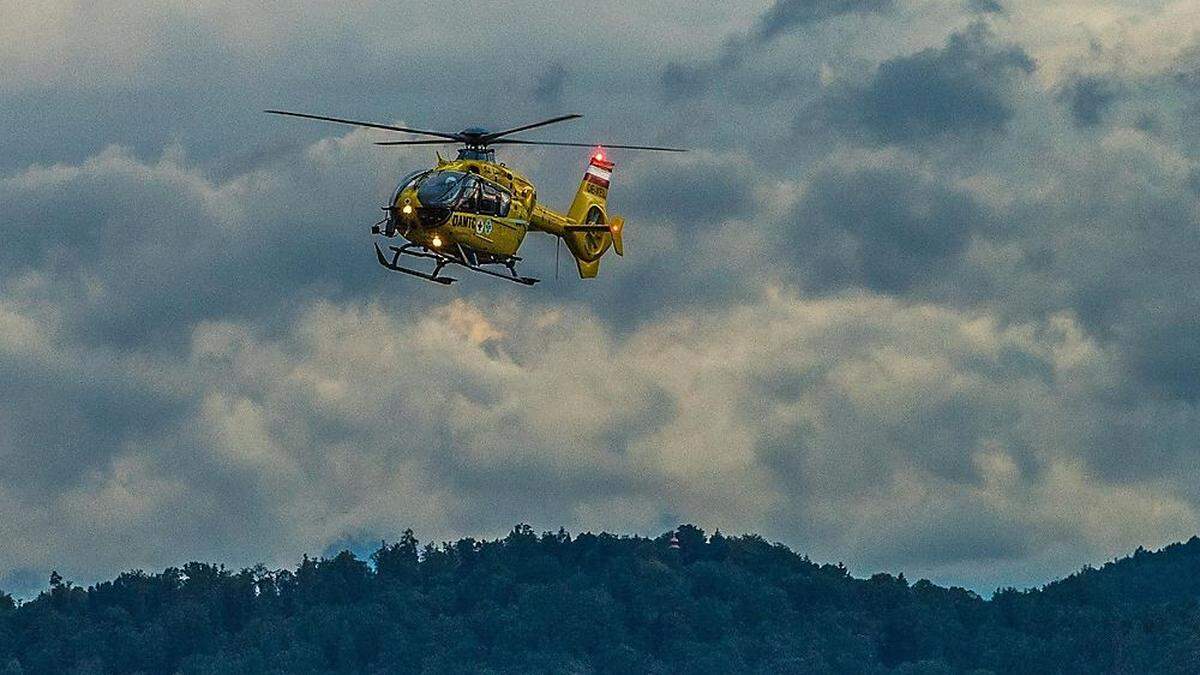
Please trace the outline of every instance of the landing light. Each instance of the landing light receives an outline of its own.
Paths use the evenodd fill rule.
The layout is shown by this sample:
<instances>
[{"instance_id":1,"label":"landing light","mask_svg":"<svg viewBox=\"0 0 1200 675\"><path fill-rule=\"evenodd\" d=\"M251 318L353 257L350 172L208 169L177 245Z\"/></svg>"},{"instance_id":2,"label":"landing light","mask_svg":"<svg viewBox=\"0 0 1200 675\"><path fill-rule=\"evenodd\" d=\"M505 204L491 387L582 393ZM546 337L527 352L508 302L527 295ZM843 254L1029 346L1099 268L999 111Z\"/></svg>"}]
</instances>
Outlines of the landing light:
<instances>
[{"instance_id":1,"label":"landing light","mask_svg":"<svg viewBox=\"0 0 1200 675\"><path fill-rule=\"evenodd\" d=\"M604 153L601 151L597 151L594 156L595 159L599 161L603 161L604 159Z\"/></svg>"},{"instance_id":2,"label":"landing light","mask_svg":"<svg viewBox=\"0 0 1200 675\"><path fill-rule=\"evenodd\" d=\"M432 239L432 242L431 242L434 247L440 247L442 243L442 242L439 236L435 235Z\"/></svg>"},{"instance_id":3,"label":"landing light","mask_svg":"<svg viewBox=\"0 0 1200 675\"><path fill-rule=\"evenodd\" d=\"M412 205L406 204L401 209L403 214L407 215L411 214L413 210L411 206Z\"/></svg>"}]
</instances>

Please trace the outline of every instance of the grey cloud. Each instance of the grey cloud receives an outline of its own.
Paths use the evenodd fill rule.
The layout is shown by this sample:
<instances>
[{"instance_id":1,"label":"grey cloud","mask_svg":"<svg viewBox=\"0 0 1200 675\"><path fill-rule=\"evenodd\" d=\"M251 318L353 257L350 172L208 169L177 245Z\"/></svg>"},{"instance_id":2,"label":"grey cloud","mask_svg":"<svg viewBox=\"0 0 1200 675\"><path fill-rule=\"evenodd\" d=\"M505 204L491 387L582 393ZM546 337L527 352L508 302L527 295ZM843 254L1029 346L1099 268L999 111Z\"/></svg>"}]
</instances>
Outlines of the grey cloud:
<instances>
[{"instance_id":1,"label":"grey cloud","mask_svg":"<svg viewBox=\"0 0 1200 675\"><path fill-rule=\"evenodd\" d=\"M1099 125L1107 111L1119 97L1119 91L1115 84L1103 78L1093 76L1079 78L1072 82L1062 94L1062 98L1066 103L1076 124L1085 127Z\"/></svg>"},{"instance_id":2,"label":"grey cloud","mask_svg":"<svg viewBox=\"0 0 1200 675\"><path fill-rule=\"evenodd\" d=\"M1058 300L1076 311L1088 329L1120 348L1127 373L1122 386L1131 388L1130 396L1196 401L1192 356L1197 346L1194 318L1200 307L1200 295L1191 280L1200 243L1194 235L1197 224L1195 202L1186 168L1138 132L1120 132L1098 149L1084 171L1063 176L1063 189L1034 201L1030 225L1057 245L1049 271L1066 293ZM1184 446L1174 445L1174 452L1188 452Z\"/></svg>"},{"instance_id":3,"label":"grey cloud","mask_svg":"<svg viewBox=\"0 0 1200 675\"><path fill-rule=\"evenodd\" d=\"M1032 540L1024 522L996 509L985 500L967 497L951 500L935 505L939 527L937 531L929 530L918 518L898 523L901 535L882 544L880 550L871 554L872 558L882 564L893 566L911 564L917 561L924 565L938 565L953 562L962 562L965 555L970 556L970 563L982 565L993 564L997 561L1020 559L1029 555L1038 544Z\"/></svg>"},{"instance_id":4,"label":"grey cloud","mask_svg":"<svg viewBox=\"0 0 1200 675\"><path fill-rule=\"evenodd\" d=\"M38 592L42 591L48 580L43 578L40 571L28 568L18 568L11 570L0 570L0 588L18 598L34 597Z\"/></svg>"},{"instance_id":5,"label":"grey cloud","mask_svg":"<svg viewBox=\"0 0 1200 675\"><path fill-rule=\"evenodd\" d=\"M1193 403L1200 401L1200 302L1179 302L1163 316L1156 312L1144 323L1137 326L1138 333L1132 341L1130 354L1134 373L1155 393Z\"/></svg>"},{"instance_id":6,"label":"grey cloud","mask_svg":"<svg viewBox=\"0 0 1200 675\"><path fill-rule=\"evenodd\" d=\"M758 51L781 36L805 27L847 15L877 14L889 11L895 6L894 0L777 0L755 22L748 34L728 37L724 42L718 55L711 60L696 62L673 62L666 65L660 79L664 95L670 99L686 99L702 94L736 70L748 59L753 59ZM774 74L772 81L778 86L780 74ZM758 87L768 83L759 82Z\"/></svg>"},{"instance_id":7,"label":"grey cloud","mask_svg":"<svg viewBox=\"0 0 1200 675\"><path fill-rule=\"evenodd\" d=\"M153 437L185 417L188 406L171 391L110 367L102 354L70 354L66 363L35 366L25 359L0 357L0 374L8 384L0 394L0 425L5 431L5 444L10 452L35 453L36 461L10 463L5 475L13 492L30 496L44 494L47 490L76 485L90 473L107 464L129 439Z\"/></svg>"},{"instance_id":8,"label":"grey cloud","mask_svg":"<svg viewBox=\"0 0 1200 675\"><path fill-rule=\"evenodd\" d=\"M670 63L664 69L661 80L664 96L670 100L683 99L701 94L709 87L716 75L710 64L698 64Z\"/></svg>"},{"instance_id":9,"label":"grey cloud","mask_svg":"<svg viewBox=\"0 0 1200 675\"><path fill-rule=\"evenodd\" d=\"M983 14L1003 14L1005 10L998 0L967 0L966 5L970 11Z\"/></svg>"},{"instance_id":10,"label":"grey cloud","mask_svg":"<svg viewBox=\"0 0 1200 675\"><path fill-rule=\"evenodd\" d=\"M951 35L944 47L884 61L864 85L851 85L833 94L798 118L797 125L810 133L814 117L835 128L840 127L852 133L862 130L870 138L884 143L913 142L957 134L999 133L1014 115L1013 88L1034 70L1034 62L1020 46L999 44L987 26L976 24L966 31Z\"/></svg>"},{"instance_id":11,"label":"grey cloud","mask_svg":"<svg viewBox=\"0 0 1200 675\"><path fill-rule=\"evenodd\" d=\"M554 64L547 68L535 79L532 94L535 101L544 106L557 106L561 104L564 91L570 76L566 68L559 64Z\"/></svg>"},{"instance_id":12,"label":"grey cloud","mask_svg":"<svg viewBox=\"0 0 1200 675\"><path fill-rule=\"evenodd\" d=\"M231 316L266 316L300 294L366 292L381 278L370 266L370 248L364 249L366 228L379 216L370 186L385 174L365 135L358 134L304 148L264 169L215 180L174 152L149 162L115 146L80 164L37 168L0 180L0 192L12 218L7 247L0 254L6 269L0 275L11 279L33 266L54 281L42 292L63 305L65 321L87 340L124 347L154 343L179 347L197 320ZM295 200L297 194L321 195L320 199ZM336 183L322 182L339 173Z\"/></svg>"},{"instance_id":13,"label":"grey cloud","mask_svg":"<svg viewBox=\"0 0 1200 675\"><path fill-rule=\"evenodd\" d=\"M1169 536L1194 524L1192 507L1171 497L1150 508L1116 485L1087 484L1073 471L1085 438L1055 435L1060 414L1088 403L1101 383L1085 371L1112 358L1075 332L1042 325L999 327L976 315L863 295L814 300L779 292L707 315L667 318L617 338L587 309L537 308L512 303L485 309L460 300L415 320L377 303L309 304L280 332L225 322L199 325L188 353L170 360L190 412L166 428L143 433L120 424L121 438L101 439L110 458L79 484L56 484L34 497L0 480L0 506L16 516L0 525L0 535L13 544L0 559L5 569L57 566L77 578L112 573L114 565L163 566L184 554L212 556L240 565L262 559L274 565L302 551L320 552L332 542L390 535L409 525L432 537L503 532L516 517L540 527L654 529L667 517L703 520L728 531L761 530L839 558L883 562L921 576L943 564L973 565L981 576L994 558L1017 559L1064 543L1085 552L1116 539L1133 543L1144 529L1093 539L1086 511L1060 504L1061 489L1072 489L1087 503L1119 502L1125 521ZM78 550L34 545L46 520L93 551L85 558ZM154 533L157 543L130 551L122 542ZM206 524L203 533L187 524L198 517ZM19 458L34 450L6 446Z\"/></svg>"},{"instance_id":14,"label":"grey cloud","mask_svg":"<svg viewBox=\"0 0 1200 675\"><path fill-rule=\"evenodd\" d=\"M894 0L777 0L756 22L751 34L753 40L761 44L798 27L849 14L881 13L894 7Z\"/></svg>"},{"instance_id":15,"label":"grey cloud","mask_svg":"<svg viewBox=\"0 0 1200 675\"><path fill-rule=\"evenodd\" d=\"M968 193L950 188L899 167L871 167L845 168L831 167L813 176L796 210L783 222L783 239L788 250L804 261L797 269L813 290L840 289L856 285L883 292L903 293L943 275L953 275L958 257L963 253L973 233L990 229L994 216Z\"/></svg>"},{"instance_id":16,"label":"grey cloud","mask_svg":"<svg viewBox=\"0 0 1200 675\"><path fill-rule=\"evenodd\" d=\"M588 86L572 87L572 104L587 112L589 124L620 118L618 107L610 105L614 83L635 100L651 99L655 86L630 84L639 74L662 66L646 43L663 35L651 20L629 23L617 12L591 16L586 28L573 19L594 8L581 0L565 0L532 19L524 12L492 12L480 23L478 9L467 5L412 5L402 12L383 2L361 3L352 14L291 1L269 7L221 5L174 8L143 0L125 0L102 11L83 10L60 0L50 0L44 7L0 28L0 61L11 67L0 74L0 137L6 138L0 171L16 171L32 163L78 163L113 143L132 148L137 156L154 156L175 142L202 168L218 168L247 150L298 141L305 145L336 132L329 127L267 118L262 109L287 107L359 118L408 122L421 127L458 129L475 124L516 123L543 113L528 95L530 85L549 63L571 64L587 53L591 67L579 77ZM656 6L674 12L682 21L719 18L731 10L669 0ZM392 157L431 156L427 151L375 150ZM288 29L281 30L279 16L288 16Z\"/></svg>"},{"instance_id":17,"label":"grey cloud","mask_svg":"<svg viewBox=\"0 0 1200 675\"><path fill-rule=\"evenodd\" d=\"M710 155L698 152L676 158L657 158L653 161L639 160L636 170L627 175L627 184L622 185L618 198L620 204L646 217L655 219L670 218L692 232L709 229L726 219L751 216L758 206L755 191L766 180L746 157Z\"/></svg>"}]
</instances>

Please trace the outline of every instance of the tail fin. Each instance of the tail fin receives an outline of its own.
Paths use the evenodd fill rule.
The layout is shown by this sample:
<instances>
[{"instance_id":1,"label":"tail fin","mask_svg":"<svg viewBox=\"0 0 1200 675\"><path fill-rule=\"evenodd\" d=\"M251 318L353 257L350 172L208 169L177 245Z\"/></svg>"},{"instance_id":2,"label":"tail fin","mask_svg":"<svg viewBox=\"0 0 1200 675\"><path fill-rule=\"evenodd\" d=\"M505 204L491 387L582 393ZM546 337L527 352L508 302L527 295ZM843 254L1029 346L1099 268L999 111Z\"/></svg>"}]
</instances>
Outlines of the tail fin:
<instances>
[{"instance_id":1,"label":"tail fin","mask_svg":"<svg viewBox=\"0 0 1200 675\"><path fill-rule=\"evenodd\" d=\"M606 201L614 164L606 160L601 149L592 155L583 179L567 214L570 223L566 226L563 238L569 251L575 257L581 278L593 278L597 275L600 259L611 245L619 255L623 255L622 233L624 222L622 218L616 216L610 221L607 214Z\"/></svg>"},{"instance_id":2,"label":"tail fin","mask_svg":"<svg viewBox=\"0 0 1200 675\"><path fill-rule=\"evenodd\" d=\"M587 219L592 207L598 207L602 213L604 212L614 164L606 160L602 149L593 154L567 215L572 222L581 223Z\"/></svg>"}]
</instances>

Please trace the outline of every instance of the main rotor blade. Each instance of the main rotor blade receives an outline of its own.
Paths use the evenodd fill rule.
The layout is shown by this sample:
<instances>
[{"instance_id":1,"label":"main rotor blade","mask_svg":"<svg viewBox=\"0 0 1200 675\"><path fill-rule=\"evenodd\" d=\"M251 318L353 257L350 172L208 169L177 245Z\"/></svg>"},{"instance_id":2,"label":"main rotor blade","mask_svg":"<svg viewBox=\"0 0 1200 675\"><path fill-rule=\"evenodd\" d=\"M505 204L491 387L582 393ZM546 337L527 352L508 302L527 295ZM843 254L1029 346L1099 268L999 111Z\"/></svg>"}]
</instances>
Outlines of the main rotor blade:
<instances>
[{"instance_id":1,"label":"main rotor blade","mask_svg":"<svg viewBox=\"0 0 1200 675\"><path fill-rule=\"evenodd\" d=\"M459 143L459 141L451 140L440 140L409 140L397 141L375 142L374 145L388 146L411 145L435 145L454 144Z\"/></svg>"},{"instance_id":2,"label":"main rotor blade","mask_svg":"<svg viewBox=\"0 0 1200 675\"><path fill-rule=\"evenodd\" d=\"M569 114L552 118L542 121L517 127L502 131L489 133L482 138L486 141L490 143L501 137L514 133L548 125L568 120L579 118L583 116L579 114Z\"/></svg>"},{"instance_id":3,"label":"main rotor blade","mask_svg":"<svg viewBox=\"0 0 1200 675\"><path fill-rule=\"evenodd\" d=\"M278 110L265 110L266 113L303 118L378 129L432 136L457 141L461 140L457 134L408 128L332 117Z\"/></svg>"},{"instance_id":4,"label":"main rotor blade","mask_svg":"<svg viewBox=\"0 0 1200 675\"><path fill-rule=\"evenodd\" d=\"M583 143L561 142L509 139L501 139L493 142L497 144L513 144L536 145L554 146L587 147L591 148L598 147L605 149L619 149L668 152L688 152L687 149L653 146L629 145L598 143Z\"/></svg>"}]
</instances>

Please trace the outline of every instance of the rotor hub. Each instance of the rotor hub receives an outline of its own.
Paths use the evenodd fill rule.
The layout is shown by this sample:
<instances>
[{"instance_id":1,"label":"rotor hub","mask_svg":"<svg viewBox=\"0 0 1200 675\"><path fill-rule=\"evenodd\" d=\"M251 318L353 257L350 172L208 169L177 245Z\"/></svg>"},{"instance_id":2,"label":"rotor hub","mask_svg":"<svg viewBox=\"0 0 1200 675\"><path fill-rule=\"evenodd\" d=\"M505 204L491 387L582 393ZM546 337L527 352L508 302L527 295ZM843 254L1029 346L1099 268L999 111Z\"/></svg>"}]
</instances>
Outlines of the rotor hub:
<instances>
[{"instance_id":1,"label":"rotor hub","mask_svg":"<svg viewBox=\"0 0 1200 675\"><path fill-rule=\"evenodd\" d=\"M495 150L489 147L483 146L473 146L469 145L458 149L457 160L475 160L493 162L495 161Z\"/></svg>"},{"instance_id":2,"label":"rotor hub","mask_svg":"<svg viewBox=\"0 0 1200 675\"><path fill-rule=\"evenodd\" d=\"M489 132L485 129L478 127L472 127L461 130L458 134L463 143L469 146L474 146L479 147L487 144Z\"/></svg>"}]
</instances>

